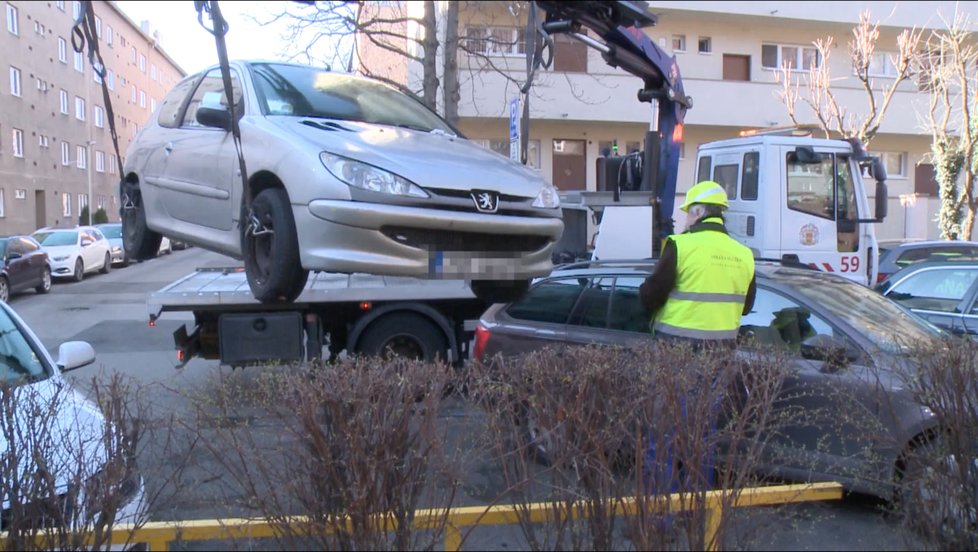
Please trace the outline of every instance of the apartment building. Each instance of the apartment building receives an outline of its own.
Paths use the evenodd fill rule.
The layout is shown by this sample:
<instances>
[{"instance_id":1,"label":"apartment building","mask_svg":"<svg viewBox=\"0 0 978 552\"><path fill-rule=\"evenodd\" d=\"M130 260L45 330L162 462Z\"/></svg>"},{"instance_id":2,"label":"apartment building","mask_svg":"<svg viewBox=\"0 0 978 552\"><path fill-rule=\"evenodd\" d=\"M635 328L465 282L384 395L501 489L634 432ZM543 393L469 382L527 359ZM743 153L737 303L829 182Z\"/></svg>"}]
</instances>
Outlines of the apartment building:
<instances>
[{"instance_id":1,"label":"apartment building","mask_svg":"<svg viewBox=\"0 0 978 552\"><path fill-rule=\"evenodd\" d=\"M73 50L71 29L82 5L76 1L0 1L4 13L0 39L0 70L6 78L0 89L0 234L27 233L44 226L70 227L76 225L85 205L93 214L102 207L111 220L119 220L118 163L112 142L100 78L84 55ZM168 90L186 74L160 47L158 35L130 20L113 2L93 2L99 46L106 68L105 80L109 88L121 156Z\"/></svg>"},{"instance_id":2,"label":"apartment building","mask_svg":"<svg viewBox=\"0 0 978 552\"><path fill-rule=\"evenodd\" d=\"M835 42L829 61L835 93L851 113L867 113L866 95L853 73L847 46L862 11L869 10L880 32L873 64L878 70L874 78L879 88L893 81L894 68L888 58L897 51L897 36L906 28L938 29L959 10L970 10L973 21L978 21L976 2L778 2L660 1L648 3L660 21L645 31L663 48L676 54L686 91L695 103L687 115L678 186L680 198L693 183L695 153L700 143L737 136L740 131L791 125L785 107L777 96L776 69L789 58L800 70L821 62L812 42L830 36ZM638 78L607 66L598 52L578 42L557 37L552 67L538 75L530 97L529 162L564 192L596 189L595 159L617 144L620 154L637 149L651 119L649 105L637 102ZM459 128L464 134L507 156L509 152L509 101L519 93L511 79L525 80L524 29L527 15L511 2L460 2L459 35L468 39L468 47L486 57L459 53L461 91ZM870 148L884 158L889 174L889 217L877 229L879 239L932 238L939 236L935 219L939 208L932 168L926 161L931 139L921 122L928 100L915 81L902 83ZM421 63L410 62L403 77L403 64L391 64L391 76L405 79L413 89L420 89ZM376 63L385 56L372 55L369 41L361 41L362 63ZM811 109L800 108L800 123L816 123ZM408 3L407 10L422 10L421 3Z\"/></svg>"}]
</instances>

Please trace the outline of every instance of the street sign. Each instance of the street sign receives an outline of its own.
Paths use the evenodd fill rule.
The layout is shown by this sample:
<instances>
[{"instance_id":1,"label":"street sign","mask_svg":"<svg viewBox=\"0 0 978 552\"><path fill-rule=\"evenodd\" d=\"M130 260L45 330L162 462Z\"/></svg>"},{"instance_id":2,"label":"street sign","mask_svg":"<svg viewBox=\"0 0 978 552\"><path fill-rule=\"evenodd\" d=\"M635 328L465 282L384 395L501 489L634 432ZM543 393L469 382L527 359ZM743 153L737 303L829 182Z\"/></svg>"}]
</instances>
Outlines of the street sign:
<instances>
[{"instance_id":1,"label":"street sign","mask_svg":"<svg viewBox=\"0 0 978 552\"><path fill-rule=\"evenodd\" d=\"M510 116L509 123L510 153L510 158L517 162L521 162L520 133L520 97L515 97L511 99L509 106L509 112Z\"/></svg>"}]
</instances>

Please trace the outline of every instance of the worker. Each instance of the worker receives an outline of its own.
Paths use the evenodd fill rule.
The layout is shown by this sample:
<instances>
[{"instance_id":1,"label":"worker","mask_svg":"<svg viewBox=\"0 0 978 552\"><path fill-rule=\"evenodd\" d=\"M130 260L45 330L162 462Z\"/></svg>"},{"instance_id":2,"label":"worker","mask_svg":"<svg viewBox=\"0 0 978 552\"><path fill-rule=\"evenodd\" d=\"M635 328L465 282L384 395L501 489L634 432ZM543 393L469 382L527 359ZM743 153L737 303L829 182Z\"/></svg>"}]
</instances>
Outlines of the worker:
<instances>
[{"instance_id":1,"label":"worker","mask_svg":"<svg viewBox=\"0 0 978 552\"><path fill-rule=\"evenodd\" d=\"M653 272L640 287L640 302L651 317L650 326L654 335L659 338L689 342L696 350L707 344L735 348L742 315L751 311L756 293L753 254L749 249L729 236L724 225L724 213L728 206L727 196L722 186L712 181L702 181L690 189L681 208L687 215L687 231L667 238Z\"/></svg>"},{"instance_id":2,"label":"worker","mask_svg":"<svg viewBox=\"0 0 978 552\"><path fill-rule=\"evenodd\" d=\"M688 214L686 232L667 238L653 273L640 285L639 296L643 307L650 315L650 326L655 338L689 346L692 351L735 349L742 315L751 311L756 293L753 254L749 249L729 236L724 225L724 213L728 206L727 196L722 186L712 181L702 181L690 189L680 209ZM691 401L708 400L711 414L707 427L692 430L715 433L718 400L725 378L721 373L705 375L702 385L676 380L682 387L681 411L674 427L666 426L648 436L647 462L643 469L652 490L673 492L713 487L714 452L711 447L703 455L698 458L688 458L695 452L679 442L687 432L687 408L693 408Z\"/></svg>"}]
</instances>

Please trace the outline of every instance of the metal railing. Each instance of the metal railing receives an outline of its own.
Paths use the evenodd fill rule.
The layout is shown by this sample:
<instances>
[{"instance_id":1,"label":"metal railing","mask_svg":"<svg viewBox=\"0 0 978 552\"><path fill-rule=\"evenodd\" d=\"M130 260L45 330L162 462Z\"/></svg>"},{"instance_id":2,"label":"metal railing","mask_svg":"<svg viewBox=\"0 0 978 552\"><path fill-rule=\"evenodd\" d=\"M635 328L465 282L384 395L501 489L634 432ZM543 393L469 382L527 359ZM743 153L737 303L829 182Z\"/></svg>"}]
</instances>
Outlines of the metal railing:
<instances>
[{"instance_id":1,"label":"metal railing","mask_svg":"<svg viewBox=\"0 0 978 552\"><path fill-rule=\"evenodd\" d=\"M297 526L307 533L315 531L335 533L337 528L347 524L340 520L325 527L305 515L272 520L233 518L224 519L146 523L138 527L116 525L111 532L111 543L145 543L150 551L167 551L172 542L216 541L242 539L274 538L283 536L282 526L286 524ZM513 525L523 520L532 523L542 523L557 519L587 517L585 501L579 501L566 508L549 503L535 503L523 506L507 505L457 507L448 509L426 509L415 512L412 525L419 530L445 527L444 546L445 551L459 551L463 538L461 527ZM708 550L719 550L722 545L717 540L723 509L842 499L842 486L837 483L813 483L748 488L737 491L714 490L704 493L706 513L704 542ZM678 512L687 509L693 502L688 495L674 494L660 497L651 496L638 499L631 497L609 500L606 506L618 515L635 515L653 506L661 511ZM395 530L397 522L390 516L377 515L378 530ZM90 545L95 541L92 534L85 534L82 540ZM35 538L42 547L48 535L40 534ZM6 534L0 533L0 543L5 541Z\"/></svg>"}]
</instances>

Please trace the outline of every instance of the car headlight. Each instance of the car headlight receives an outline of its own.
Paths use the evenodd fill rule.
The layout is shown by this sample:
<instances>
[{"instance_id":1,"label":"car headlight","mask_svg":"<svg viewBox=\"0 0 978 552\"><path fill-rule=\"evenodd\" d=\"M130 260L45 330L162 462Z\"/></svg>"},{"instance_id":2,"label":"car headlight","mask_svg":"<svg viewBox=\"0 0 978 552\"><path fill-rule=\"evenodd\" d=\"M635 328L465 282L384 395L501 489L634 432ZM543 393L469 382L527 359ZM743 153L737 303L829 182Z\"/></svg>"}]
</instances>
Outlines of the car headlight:
<instances>
[{"instance_id":1,"label":"car headlight","mask_svg":"<svg viewBox=\"0 0 978 552\"><path fill-rule=\"evenodd\" d=\"M53 257L53 260L57 262L61 262L69 259L69 256L67 255L63 255L65 256L61 256Z\"/></svg>"},{"instance_id":2,"label":"car headlight","mask_svg":"<svg viewBox=\"0 0 978 552\"><path fill-rule=\"evenodd\" d=\"M328 171L335 177L348 185L365 190L395 195L423 198L428 198L429 194L413 183L397 175L370 165L325 152L321 152L320 157L321 161Z\"/></svg>"},{"instance_id":3,"label":"car headlight","mask_svg":"<svg viewBox=\"0 0 978 552\"><path fill-rule=\"evenodd\" d=\"M546 184L540 191L532 204L532 207L540 208L557 209L560 205L560 199L556 188L550 184Z\"/></svg>"},{"instance_id":4,"label":"car headlight","mask_svg":"<svg viewBox=\"0 0 978 552\"><path fill-rule=\"evenodd\" d=\"M117 246L113 246L111 250L112 253L122 253L122 251L121 247Z\"/></svg>"}]
</instances>

